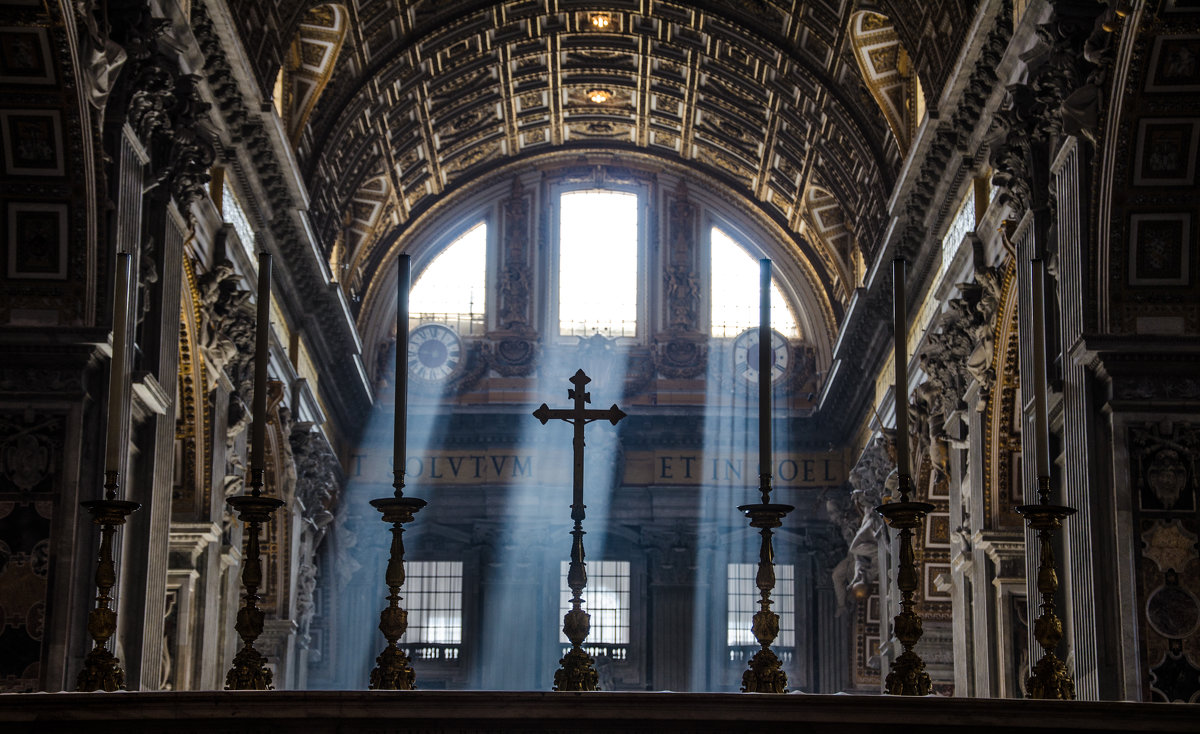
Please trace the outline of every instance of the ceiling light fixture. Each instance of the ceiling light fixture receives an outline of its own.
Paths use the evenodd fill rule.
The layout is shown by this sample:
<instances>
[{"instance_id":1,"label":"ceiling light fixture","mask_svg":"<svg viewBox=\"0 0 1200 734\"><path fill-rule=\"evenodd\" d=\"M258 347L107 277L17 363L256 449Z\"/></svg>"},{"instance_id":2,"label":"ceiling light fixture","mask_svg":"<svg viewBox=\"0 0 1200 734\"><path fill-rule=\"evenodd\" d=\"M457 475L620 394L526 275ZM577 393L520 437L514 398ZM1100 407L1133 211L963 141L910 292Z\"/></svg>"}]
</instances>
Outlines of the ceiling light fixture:
<instances>
[{"instance_id":1,"label":"ceiling light fixture","mask_svg":"<svg viewBox=\"0 0 1200 734\"><path fill-rule=\"evenodd\" d=\"M612 20L610 15L606 13L592 13L589 18L591 25L598 30L607 30L611 25Z\"/></svg>"},{"instance_id":2,"label":"ceiling light fixture","mask_svg":"<svg viewBox=\"0 0 1200 734\"><path fill-rule=\"evenodd\" d=\"M608 101L612 93L605 89L598 89L592 89L587 92L587 96L593 103L602 104Z\"/></svg>"}]
</instances>

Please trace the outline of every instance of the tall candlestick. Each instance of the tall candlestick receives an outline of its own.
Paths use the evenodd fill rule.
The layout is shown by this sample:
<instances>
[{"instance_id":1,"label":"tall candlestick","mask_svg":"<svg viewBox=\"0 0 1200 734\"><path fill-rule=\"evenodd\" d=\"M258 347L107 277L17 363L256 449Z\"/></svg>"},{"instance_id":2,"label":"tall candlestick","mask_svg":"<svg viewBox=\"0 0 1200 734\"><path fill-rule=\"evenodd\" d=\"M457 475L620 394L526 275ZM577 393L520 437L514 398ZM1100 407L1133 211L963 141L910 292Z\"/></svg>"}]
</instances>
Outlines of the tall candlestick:
<instances>
[{"instance_id":1,"label":"tall candlestick","mask_svg":"<svg viewBox=\"0 0 1200 734\"><path fill-rule=\"evenodd\" d=\"M112 353L110 369L106 455L105 472L118 472L125 449L122 433L124 415L127 341L126 336L130 302L131 255L127 253L117 253L116 278L113 299L114 304L112 342Z\"/></svg>"},{"instance_id":2,"label":"tall candlestick","mask_svg":"<svg viewBox=\"0 0 1200 734\"><path fill-rule=\"evenodd\" d=\"M401 254L398 259L397 314L396 318L395 403L393 467L398 496L403 484L403 475L406 465L407 397L407 355L409 336L409 300L411 284L411 260L409 254Z\"/></svg>"},{"instance_id":3,"label":"tall candlestick","mask_svg":"<svg viewBox=\"0 0 1200 734\"><path fill-rule=\"evenodd\" d=\"M269 357L270 314L272 259L268 252L259 252L259 268L253 408L253 418L251 456L251 483L253 494L257 496L263 483L263 474L265 467L265 446L267 415L267 381Z\"/></svg>"},{"instance_id":4,"label":"tall candlestick","mask_svg":"<svg viewBox=\"0 0 1200 734\"><path fill-rule=\"evenodd\" d=\"M759 470L764 503L769 502L772 459L771 406L772 375L772 339L770 312L770 293L772 261L765 258L760 260L760 298L758 358L759 366Z\"/></svg>"},{"instance_id":5,"label":"tall candlestick","mask_svg":"<svg viewBox=\"0 0 1200 734\"><path fill-rule=\"evenodd\" d=\"M1031 259L1032 279L1032 320L1034 409L1036 470L1038 477L1049 477L1048 413L1045 346L1044 277L1044 265L1042 259Z\"/></svg>"},{"instance_id":6,"label":"tall candlestick","mask_svg":"<svg viewBox=\"0 0 1200 734\"><path fill-rule=\"evenodd\" d=\"M895 380L894 393L895 397L896 455L898 473L902 476L910 474L909 446L908 435L907 366L908 359L907 340L905 278L905 260L897 257L893 263Z\"/></svg>"}]
</instances>

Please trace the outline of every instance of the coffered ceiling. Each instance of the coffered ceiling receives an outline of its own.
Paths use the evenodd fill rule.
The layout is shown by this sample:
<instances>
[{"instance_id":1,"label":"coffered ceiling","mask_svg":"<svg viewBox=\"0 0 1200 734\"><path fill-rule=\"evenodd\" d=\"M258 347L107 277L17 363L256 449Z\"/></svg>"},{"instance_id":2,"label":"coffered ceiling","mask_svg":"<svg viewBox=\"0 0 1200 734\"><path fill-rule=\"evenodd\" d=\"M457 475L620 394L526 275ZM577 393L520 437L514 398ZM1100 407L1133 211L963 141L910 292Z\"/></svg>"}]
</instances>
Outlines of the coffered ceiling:
<instances>
[{"instance_id":1,"label":"coffered ceiling","mask_svg":"<svg viewBox=\"0 0 1200 734\"><path fill-rule=\"evenodd\" d=\"M689 166L723 182L821 253L814 265L842 301L852 292L856 254L870 263L885 224L885 208L901 163L901 146L862 75L851 37L855 13L871 9L893 24L887 43L903 45L931 103L936 99L971 19L973 0L855 3L850 0L729 0L721 2L522 0L483 2L476 0L348 0L335 6L284 0L276 3L252 3L235 18L264 93L269 95L286 54L303 63L304 121L293 137L311 198L311 217L325 249L340 248L337 260L361 280L371 278L383 249L374 247L383 231L403 227L448 192L507 161L556 149L635 150ZM315 52L337 46L330 31L344 19L347 29L337 54Z\"/></svg>"}]
</instances>

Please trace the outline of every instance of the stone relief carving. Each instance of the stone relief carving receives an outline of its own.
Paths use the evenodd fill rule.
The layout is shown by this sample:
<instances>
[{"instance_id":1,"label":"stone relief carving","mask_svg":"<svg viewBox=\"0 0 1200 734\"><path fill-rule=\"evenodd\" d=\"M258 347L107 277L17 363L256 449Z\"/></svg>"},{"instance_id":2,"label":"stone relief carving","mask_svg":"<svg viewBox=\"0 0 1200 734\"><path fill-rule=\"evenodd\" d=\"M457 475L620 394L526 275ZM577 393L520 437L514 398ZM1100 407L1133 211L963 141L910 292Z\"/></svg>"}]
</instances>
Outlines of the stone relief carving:
<instances>
[{"instance_id":1,"label":"stone relief carving","mask_svg":"<svg viewBox=\"0 0 1200 734\"><path fill-rule=\"evenodd\" d=\"M514 337L500 339L494 342L485 344L483 356L488 366L502 376L524 376L532 373L535 367L536 360L541 351L539 342L532 339Z\"/></svg>"},{"instance_id":2,"label":"stone relief carving","mask_svg":"<svg viewBox=\"0 0 1200 734\"><path fill-rule=\"evenodd\" d=\"M700 298L699 275L696 268L695 227L696 207L689 201L686 183L681 183L675 191L668 209L668 230L670 239L667 245L667 262L664 271L664 290L666 295L667 323L669 329L682 332L691 332L697 329Z\"/></svg>"},{"instance_id":3,"label":"stone relief carving","mask_svg":"<svg viewBox=\"0 0 1200 734\"><path fill-rule=\"evenodd\" d=\"M50 490L61 458L63 425L62 418L28 413L22 414L8 414L0 418L0 489L21 492L42 492Z\"/></svg>"},{"instance_id":4,"label":"stone relief carving","mask_svg":"<svg viewBox=\"0 0 1200 734\"><path fill-rule=\"evenodd\" d=\"M509 196L503 204L505 229L503 246L504 264L499 277L500 305L500 325L502 329L523 333L532 331L530 324L531 285L532 275L528 260L530 247L529 219L530 201L519 178L514 176Z\"/></svg>"},{"instance_id":5,"label":"stone relief carving","mask_svg":"<svg viewBox=\"0 0 1200 734\"><path fill-rule=\"evenodd\" d=\"M172 51L159 51L160 45L170 46L169 21L152 17L148 6L120 4L109 15L119 38L105 41L97 25L95 39L89 27L88 34L93 60L91 79L93 104L100 102L107 106L108 92L101 90L107 84L110 91L115 73L123 64L128 67L123 78L124 116L151 156L149 190L162 186L185 209L203 193L215 155L207 119L209 104L203 101L198 86L199 76L182 73ZM107 44L122 48L128 60L116 63L119 54ZM85 17L94 18L89 11Z\"/></svg>"},{"instance_id":6,"label":"stone relief carving","mask_svg":"<svg viewBox=\"0 0 1200 734\"><path fill-rule=\"evenodd\" d=\"M141 306L137 309L136 322L139 326L151 310L151 304L150 300L151 286L160 281L155 259L156 242L154 236L149 236L144 243L139 258L138 290L137 303Z\"/></svg>"},{"instance_id":7,"label":"stone relief carving","mask_svg":"<svg viewBox=\"0 0 1200 734\"><path fill-rule=\"evenodd\" d=\"M847 592L851 592L855 598L864 598L871 593L877 579L876 561L878 544L886 532L882 518L873 509L882 504L889 475L894 473L895 463L891 453L894 436L888 431L870 441L848 476L848 493L827 498L826 509L834 523L840 528L848 549L846 555L834 568L832 575L839 616L846 611Z\"/></svg>"},{"instance_id":8,"label":"stone relief carving","mask_svg":"<svg viewBox=\"0 0 1200 734\"><path fill-rule=\"evenodd\" d=\"M959 284L960 297L948 302L935 327L938 331L931 334L918 354L918 360L927 379L914 390L910 410L912 430L915 436L914 470L919 472L925 458L930 462L929 490L949 477L949 450L952 445L963 446L966 428L961 414L968 408L963 399L973 382L979 386L977 410L985 410L997 376L993 365L994 338L1003 284L1002 269L977 263L973 282Z\"/></svg>"},{"instance_id":9,"label":"stone relief carving","mask_svg":"<svg viewBox=\"0 0 1200 734\"><path fill-rule=\"evenodd\" d=\"M84 70L83 81L87 89L88 101L96 111L96 128L104 130L104 115L108 100L121 69L128 59L128 52L110 37L110 29L107 24L102 29L96 17L97 0L75 0L75 13L82 20L81 43Z\"/></svg>"},{"instance_id":10,"label":"stone relief carving","mask_svg":"<svg viewBox=\"0 0 1200 734\"><path fill-rule=\"evenodd\" d=\"M708 339L702 335L682 335L663 340L656 339L651 354L654 368L658 373L670 378L692 378L703 374L706 370L709 350Z\"/></svg>"},{"instance_id":11,"label":"stone relief carving","mask_svg":"<svg viewBox=\"0 0 1200 734\"><path fill-rule=\"evenodd\" d=\"M640 545L647 551L651 584L685 586L694 583L697 569L697 540L696 533L681 521L668 531L646 528L641 529Z\"/></svg>"},{"instance_id":12,"label":"stone relief carving","mask_svg":"<svg viewBox=\"0 0 1200 734\"><path fill-rule=\"evenodd\" d=\"M337 457L325 437L308 422L291 425L288 439L296 472L295 496L301 506L301 521L297 572L297 620L301 645L308 648L311 642L310 628L316 611L314 597L319 570L317 560L318 551L334 519L333 511L340 496L343 479L343 473ZM280 408L281 422L291 423L290 416L282 416L287 408Z\"/></svg>"},{"instance_id":13,"label":"stone relief carving","mask_svg":"<svg viewBox=\"0 0 1200 734\"><path fill-rule=\"evenodd\" d=\"M375 353L375 380L374 387L376 394L387 387L395 384L396 376L395 353L397 339L396 335L392 334L378 344Z\"/></svg>"},{"instance_id":14,"label":"stone relief carving","mask_svg":"<svg viewBox=\"0 0 1200 734\"><path fill-rule=\"evenodd\" d=\"M1023 55L1027 70L1026 82L1009 86L1010 104L997 112L989 138L990 162L995 171L993 182L1001 191L998 198L1012 207L1018 218L1025 210L1049 206L1049 165L1052 144L1064 133L1094 135L1098 123L1099 95L1102 81L1093 59L1104 59L1107 42L1096 36L1096 28L1104 23L1101 7L1078 7L1059 5L1050 21L1038 27L1039 44Z\"/></svg>"},{"instance_id":15,"label":"stone relief carving","mask_svg":"<svg viewBox=\"0 0 1200 734\"><path fill-rule=\"evenodd\" d=\"M531 238L529 218L530 198L518 177L514 177L509 196L503 203L504 221L503 263L498 276L500 297L499 326L502 334L483 346L482 355L484 364L504 376L523 376L531 374L540 351L535 331L531 322L533 277L530 263Z\"/></svg>"}]
</instances>

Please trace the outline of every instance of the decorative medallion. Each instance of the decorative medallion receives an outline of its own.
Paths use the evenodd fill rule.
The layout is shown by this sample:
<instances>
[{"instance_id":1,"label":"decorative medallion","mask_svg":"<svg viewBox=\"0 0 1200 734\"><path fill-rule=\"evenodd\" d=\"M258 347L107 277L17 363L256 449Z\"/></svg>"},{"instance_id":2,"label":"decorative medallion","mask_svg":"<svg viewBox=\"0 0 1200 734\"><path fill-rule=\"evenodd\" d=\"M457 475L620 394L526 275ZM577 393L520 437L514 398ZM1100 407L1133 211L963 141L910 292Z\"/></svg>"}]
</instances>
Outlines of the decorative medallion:
<instances>
[{"instance_id":1,"label":"decorative medallion","mask_svg":"<svg viewBox=\"0 0 1200 734\"><path fill-rule=\"evenodd\" d=\"M485 356L487 364L499 374L510 377L528 375L533 371L538 351L538 346L536 340L519 337L501 339L493 344L487 345Z\"/></svg>"},{"instance_id":2,"label":"decorative medallion","mask_svg":"<svg viewBox=\"0 0 1200 734\"><path fill-rule=\"evenodd\" d=\"M1157 565L1160 572L1165 573L1170 570L1183 571L1196 558L1195 548L1196 536L1185 528L1180 520L1176 519L1171 521L1157 520L1149 529L1142 533L1142 539L1144 546L1143 555Z\"/></svg>"},{"instance_id":3,"label":"decorative medallion","mask_svg":"<svg viewBox=\"0 0 1200 734\"><path fill-rule=\"evenodd\" d=\"M757 384L759 380L760 369L758 349L758 328L751 328L738 335L733 343L734 369L735 375L748 383ZM787 339L780 333L771 329L771 381L778 384L787 375L790 365L790 350Z\"/></svg>"},{"instance_id":4,"label":"decorative medallion","mask_svg":"<svg viewBox=\"0 0 1200 734\"><path fill-rule=\"evenodd\" d=\"M445 383L460 370L463 362L463 347L460 336L452 329L441 324L425 324L412 331L410 335L407 352L407 359L410 377L432 384Z\"/></svg>"},{"instance_id":5,"label":"decorative medallion","mask_svg":"<svg viewBox=\"0 0 1200 734\"><path fill-rule=\"evenodd\" d=\"M1179 640L1172 640L1170 648L1158 665L1150 669L1150 688L1156 700L1164 700L1168 702L1195 702L1200 695L1200 671L1183 651Z\"/></svg>"},{"instance_id":6,"label":"decorative medallion","mask_svg":"<svg viewBox=\"0 0 1200 734\"><path fill-rule=\"evenodd\" d=\"M652 355L654 366L659 373L670 378L693 378L703 374L707 366L708 347L707 341L702 338L690 338L686 336L675 336L664 342L656 342Z\"/></svg>"},{"instance_id":7,"label":"decorative medallion","mask_svg":"<svg viewBox=\"0 0 1200 734\"><path fill-rule=\"evenodd\" d=\"M1160 587L1150 594L1146 607L1147 621L1156 632L1169 639L1180 639L1189 637L1195 632L1200 621L1200 604L1192 594L1178 585L1178 576L1173 570L1167 573L1167 584Z\"/></svg>"}]
</instances>

